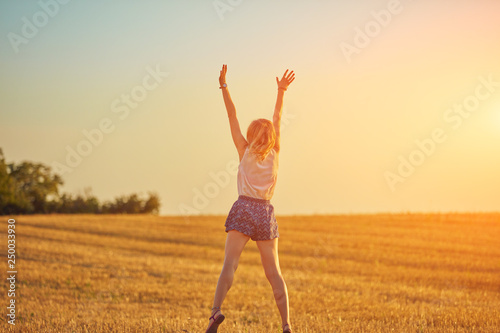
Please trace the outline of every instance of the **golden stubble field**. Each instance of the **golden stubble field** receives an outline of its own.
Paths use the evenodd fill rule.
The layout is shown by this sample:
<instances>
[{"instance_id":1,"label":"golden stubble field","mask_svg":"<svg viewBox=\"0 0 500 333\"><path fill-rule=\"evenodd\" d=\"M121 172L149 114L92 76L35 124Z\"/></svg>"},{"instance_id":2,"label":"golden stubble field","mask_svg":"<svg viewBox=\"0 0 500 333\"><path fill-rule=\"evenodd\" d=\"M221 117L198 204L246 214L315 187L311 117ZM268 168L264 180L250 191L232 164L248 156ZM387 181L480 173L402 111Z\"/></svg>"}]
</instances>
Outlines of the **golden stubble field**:
<instances>
[{"instance_id":1,"label":"golden stubble field","mask_svg":"<svg viewBox=\"0 0 500 333\"><path fill-rule=\"evenodd\" d=\"M312 216L278 217L280 228L280 256L283 274L288 284L293 332L500 332L500 214L381 214L377 215ZM14 330L2 314L1 331L38 332L204 332L223 258L225 237L224 226L225 216L185 217L64 215L16 216L17 254L17 323ZM271 290L261 267L259 254L254 242L249 242L242 255L233 285L223 306L226 321L220 326L219 332L280 332L280 321ZM3 277L7 269L7 217L3 216L2 232ZM2 309L7 307L7 281L3 278Z\"/></svg>"}]
</instances>

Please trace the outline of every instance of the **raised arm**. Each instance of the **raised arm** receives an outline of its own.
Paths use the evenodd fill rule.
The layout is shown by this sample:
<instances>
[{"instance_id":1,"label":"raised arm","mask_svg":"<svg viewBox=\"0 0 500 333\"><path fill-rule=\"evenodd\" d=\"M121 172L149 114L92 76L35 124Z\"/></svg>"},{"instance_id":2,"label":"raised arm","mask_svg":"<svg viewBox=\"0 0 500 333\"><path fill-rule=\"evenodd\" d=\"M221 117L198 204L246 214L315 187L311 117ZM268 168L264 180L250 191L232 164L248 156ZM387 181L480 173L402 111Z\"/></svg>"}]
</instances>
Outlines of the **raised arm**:
<instances>
[{"instance_id":1,"label":"raised arm","mask_svg":"<svg viewBox=\"0 0 500 333\"><path fill-rule=\"evenodd\" d=\"M244 136L242 135L238 119L237 120L236 110L229 93L226 82L227 65L223 65L222 69L220 72L219 82L228 116L232 138L238 152L240 162L244 154L246 148L248 144Z\"/></svg>"},{"instance_id":2,"label":"raised arm","mask_svg":"<svg viewBox=\"0 0 500 333\"><path fill-rule=\"evenodd\" d=\"M287 69L284 74L280 81L277 76L276 79L278 86L277 100L276 103L273 118L273 122L276 134L276 138L274 150L278 153L280 149L280 126L282 113L284 93L295 78L295 74L292 70L289 74Z\"/></svg>"}]
</instances>

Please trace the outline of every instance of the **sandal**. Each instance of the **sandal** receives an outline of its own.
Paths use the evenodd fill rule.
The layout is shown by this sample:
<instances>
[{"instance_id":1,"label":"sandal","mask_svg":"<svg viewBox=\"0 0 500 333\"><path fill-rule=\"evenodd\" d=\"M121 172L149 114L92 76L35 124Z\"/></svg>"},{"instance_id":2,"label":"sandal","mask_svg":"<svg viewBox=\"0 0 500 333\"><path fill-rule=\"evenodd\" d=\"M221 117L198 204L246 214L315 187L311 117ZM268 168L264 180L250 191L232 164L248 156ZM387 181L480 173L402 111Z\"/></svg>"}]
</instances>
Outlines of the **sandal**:
<instances>
[{"instance_id":1,"label":"sandal","mask_svg":"<svg viewBox=\"0 0 500 333\"><path fill-rule=\"evenodd\" d=\"M221 308L217 308L215 307L211 309L217 309L209 319L210 320L214 319L212 323L206 331L206 333L217 333L218 326L224 321L225 317L221 312L216 318L215 315L222 310L219 309Z\"/></svg>"},{"instance_id":2,"label":"sandal","mask_svg":"<svg viewBox=\"0 0 500 333\"><path fill-rule=\"evenodd\" d=\"M285 324L283 327L283 333L290 333L292 332L289 324ZM286 326L286 330L285 328Z\"/></svg>"}]
</instances>

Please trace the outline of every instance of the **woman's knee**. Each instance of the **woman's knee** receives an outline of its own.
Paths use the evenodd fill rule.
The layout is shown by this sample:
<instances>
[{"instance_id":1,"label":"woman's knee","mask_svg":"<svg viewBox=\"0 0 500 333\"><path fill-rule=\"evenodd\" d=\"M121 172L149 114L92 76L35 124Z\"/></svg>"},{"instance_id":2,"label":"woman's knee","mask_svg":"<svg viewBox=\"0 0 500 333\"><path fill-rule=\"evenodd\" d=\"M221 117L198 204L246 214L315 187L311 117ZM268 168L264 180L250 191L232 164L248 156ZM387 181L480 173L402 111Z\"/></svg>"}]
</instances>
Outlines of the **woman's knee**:
<instances>
[{"instance_id":1,"label":"woman's knee","mask_svg":"<svg viewBox=\"0 0 500 333\"><path fill-rule=\"evenodd\" d=\"M236 272L238 266L238 262L236 261L226 261L223 266L223 270L233 273Z\"/></svg>"},{"instance_id":2,"label":"woman's knee","mask_svg":"<svg viewBox=\"0 0 500 333\"><path fill-rule=\"evenodd\" d=\"M282 274L278 270L272 269L270 270L266 270L265 273L266 277L273 287L273 289L275 285L278 285L284 283L284 280Z\"/></svg>"}]
</instances>

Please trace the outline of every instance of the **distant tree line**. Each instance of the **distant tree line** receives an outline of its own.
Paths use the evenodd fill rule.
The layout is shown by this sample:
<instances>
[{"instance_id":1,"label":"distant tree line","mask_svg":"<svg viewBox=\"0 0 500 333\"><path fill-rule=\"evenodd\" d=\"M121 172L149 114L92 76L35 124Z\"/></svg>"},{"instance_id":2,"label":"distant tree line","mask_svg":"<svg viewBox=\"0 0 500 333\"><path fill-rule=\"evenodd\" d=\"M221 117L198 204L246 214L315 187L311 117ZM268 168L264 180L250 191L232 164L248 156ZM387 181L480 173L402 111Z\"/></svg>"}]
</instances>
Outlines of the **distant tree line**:
<instances>
[{"instance_id":1,"label":"distant tree line","mask_svg":"<svg viewBox=\"0 0 500 333\"><path fill-rule=\"evenodd\" d=\"M23 214L41 214L52 213L75 214L79 213L100 214L132 214L147 213L158 214L160 206L160 200L157 194L148 192L148 197L143 198L136 194L118 197L114 201L101 203L96 197L92 195L90 189L86 189L83 194L73 195L65 193L59 194L59 186L63 185L62 177L52 172L50 167L42 164L24 161L18 164L11 163L6 164L2 149L0 147L0 215Z\"/></svg>"}]
</instances>

